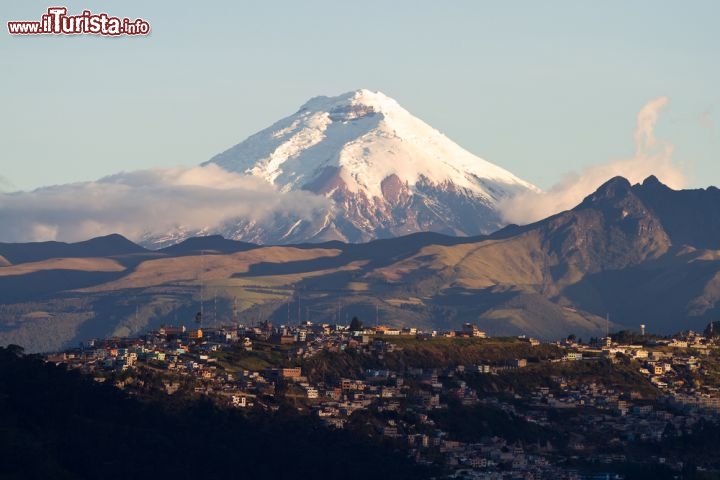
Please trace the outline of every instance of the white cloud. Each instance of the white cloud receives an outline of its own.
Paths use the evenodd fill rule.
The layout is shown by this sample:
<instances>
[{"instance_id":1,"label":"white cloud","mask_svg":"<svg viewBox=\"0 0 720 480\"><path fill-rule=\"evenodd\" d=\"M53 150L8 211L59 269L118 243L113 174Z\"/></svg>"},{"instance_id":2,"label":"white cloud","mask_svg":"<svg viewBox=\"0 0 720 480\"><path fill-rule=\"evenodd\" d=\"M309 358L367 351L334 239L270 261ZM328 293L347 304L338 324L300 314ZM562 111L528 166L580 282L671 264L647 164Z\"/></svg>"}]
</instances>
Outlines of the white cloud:
<instances>
[{"instance_id":1,"label":"white cloud","mask_svg":"<svg viewBox=\"0 0 720 480\"><path fill-rule=\"evenodd\" d=\"M531 192L517 196L502 203L500 207L504 220L510 223L525 224L540 220L556 213L573 208L587 196L608 180L616 176L623 176L633 183L641 182L650 175L655 175L662 182L675 189L682 188L687 182L680 168L672 162L673 145L655 137L655 127L662 109L668 102L668 98L663 96L653 100L644 105L638 113L634 138L636 150L634 158L615 160L605 164L587 167L580 172L572 172L565 175L563 179L548 191L539 193Z\"/></svg>"},{"instance_id":2,"label":"white cloud","mask_svg":"<svg viewBox=\"0 0 720 480\"><path fill-rule=\"evenodd\" d=\"M269 220L276 211L308 219L314 212L330 208L325 198L306 192L281 193L271 185L260 179L226 171L212 163L202 167L186 168L153 169L120 173L94 181L39 188L28 192L0 193L0 241L10 242L55 240L76 241L111 233L119 233L137 241L146 233L162 234L180 228L190 231L206 228L210 231L235 218L241 218L261 223Z\"/></svg>"}]
</instances>

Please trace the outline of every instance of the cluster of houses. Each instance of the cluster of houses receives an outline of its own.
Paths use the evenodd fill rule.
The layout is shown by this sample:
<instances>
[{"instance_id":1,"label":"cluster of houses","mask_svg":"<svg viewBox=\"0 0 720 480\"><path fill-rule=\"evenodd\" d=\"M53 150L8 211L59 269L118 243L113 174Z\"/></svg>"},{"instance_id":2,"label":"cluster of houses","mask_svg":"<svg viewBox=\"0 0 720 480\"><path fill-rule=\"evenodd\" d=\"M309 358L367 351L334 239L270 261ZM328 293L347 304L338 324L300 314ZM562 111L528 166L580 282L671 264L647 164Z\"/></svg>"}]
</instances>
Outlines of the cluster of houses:
<instances>
[{"instance_id":1,"label":"cluster of houses","mask_svg":"<svg viewBox=\"0 0 720 480\"><path fill-rule=\"evenodd\" d=\"M356 378L312 381L300 366L229 370L220 366L223 350L251 352L261 346L286 355L288 365L297 365L323 351L340 353L348 349L380 360L401 349L393 339L400 335L429 339L438 333L383 327L350 332L347 326L305 323L301 325L275 328L268 321L259 325L210 328L163 327L138 338L117 338L84 342L80 347L47 357L48 361L65 363L104 381L107 372L132 372L140 368L151 369L163 375L165 392L172 395L189 379L194 391L236 408L273 408L266 399L283 394L330 428L346 428L355 411L372 409L376 414L375 435L403 443L418 462L442 462L456 478L581 478L579 473L561 465L573 453L602 464L626 461L624 454L599 449L593 439L603 438L620 451L635 441L660 440L670 427L677 432L689 432L702 419L716 419L720 408L720 395L714 387L686 381L688 371L700 375L703 369L700 357L713 351L712 342L694 333L681 339L656 341L652 346L618 345L605 338L600 345L585 345L568 341L558 344L564 354L547 362L577 362L603 359L637 362L638 370L660 390L662 401L651 403L635 392L623 392L595 382L561 377L553 378L553 386L541 386L529 395L517 395L509 401L477 391L468 385L467 375L495 375L529 366L526 358L509 358L502 361L439 368L369 369ZM450 401L466 406L483 405L539 427L556 428L549 412L587 409L581 421L574 423L565 445L511 442L499 434L471 443L459 441L433 421L433 411L447 409ZM468 323L459 330L439 335L485 338L484 332ZM128 389L139 388L130 375L125 375L117 385ZM679 459L657 457L653 460L680 470ZM540 345L538 340L523 338L532 346Z\"/></svg>"},{"instance_id":2,"label":"cluster of houses","mask_svg":"<svg viewBox=\"0 0 720 480\"><path fill-rule=\"evenodd\" d=\"M610 339L602 339L603 345L579 345L572 342L566 342L566 346L582 358L583 354L591 358L600 357L609 359L614 362L626 360L635 361L639 366L637 370L662 392L666 398L679 406L695 407L720 412L720 391L716 372L704 367L703 358L709 359L713 351L717 350L717 341L694 332L690 331L681 337L668 339L650 339L639 345L613 343Z\"/></svg>"}]
</instances>

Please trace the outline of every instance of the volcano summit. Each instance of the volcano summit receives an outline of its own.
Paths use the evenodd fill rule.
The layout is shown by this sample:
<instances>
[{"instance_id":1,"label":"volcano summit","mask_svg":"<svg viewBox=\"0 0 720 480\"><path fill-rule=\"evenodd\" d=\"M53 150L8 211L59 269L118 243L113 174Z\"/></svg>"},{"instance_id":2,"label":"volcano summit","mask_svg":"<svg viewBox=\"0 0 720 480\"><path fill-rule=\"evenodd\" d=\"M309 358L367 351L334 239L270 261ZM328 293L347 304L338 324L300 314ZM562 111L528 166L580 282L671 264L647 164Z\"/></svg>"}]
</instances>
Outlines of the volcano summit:
<instances>
[{"instance_id":1,"label":"volcano summit","mask_svg":"<svg viewBox=\"0 0 720 480\"><path fill-rule=\"evenodd\" d=\"M319 212L311 218L297 218L278 212L269 226L240 219L226 224L220 233L227 238L267 244L328 241L364 242L372 239L393 237L420 231L431 231L460 236L490 233L503 225L496 206L499 201L536 187L505 170L470 153L424 122L412 115L395 101L382 93L362 89L334 97L317 97L308 101L294 114L279 121L208 161L228 171L262 178L282 192L302 190L326 197L331 205L327 211Z\"/></svg>"}]
</instances>

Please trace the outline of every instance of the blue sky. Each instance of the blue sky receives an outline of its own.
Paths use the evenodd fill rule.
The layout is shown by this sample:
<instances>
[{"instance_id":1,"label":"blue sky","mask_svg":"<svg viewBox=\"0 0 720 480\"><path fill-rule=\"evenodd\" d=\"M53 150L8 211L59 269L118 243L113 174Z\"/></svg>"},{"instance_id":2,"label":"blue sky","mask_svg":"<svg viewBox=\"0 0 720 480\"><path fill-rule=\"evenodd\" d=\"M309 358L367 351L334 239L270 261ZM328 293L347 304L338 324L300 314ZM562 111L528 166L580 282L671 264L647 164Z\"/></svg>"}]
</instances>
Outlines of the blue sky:
<instances>
[{"instance_id":1,"label":"blue sky","mask_svg":"<svg viewBox=\"0 0 720 480\"><path fill-rule=\"evenodd\" d=\"M689 186L720 185L720 30L720 1L621 1L385 1L163 2L75 0L63 3L73 15L85 9L133 19L140 16L151 24L152 32L148 37L52 36L0 36L0 191L26 190L45 185L91 180L113 173L152 167L199 164L292 112L313 95L334 95L359 88L380 90L472 152L547 190L570 172L634 155L635 114L650 100L666 95L669 101L658 120L655 136L674 145L673 159L687 174ZM1 21L38 20L52 4L31 0L0 5Z\"/></svg>"}]
</instances>

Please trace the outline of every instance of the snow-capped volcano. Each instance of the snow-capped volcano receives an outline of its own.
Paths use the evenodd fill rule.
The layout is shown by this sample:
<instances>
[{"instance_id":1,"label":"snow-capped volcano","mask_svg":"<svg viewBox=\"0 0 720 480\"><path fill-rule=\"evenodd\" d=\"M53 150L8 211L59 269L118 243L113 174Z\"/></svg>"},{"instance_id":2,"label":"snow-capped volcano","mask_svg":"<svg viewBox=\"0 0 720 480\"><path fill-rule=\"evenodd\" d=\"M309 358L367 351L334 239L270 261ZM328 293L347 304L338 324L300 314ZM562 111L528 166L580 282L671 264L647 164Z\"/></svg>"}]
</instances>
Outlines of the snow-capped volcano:
<instances>
[{"instance_id":1,"label":"snow-capped volcano","mask_svg":"<svg viewBox=\"0 0 720 480\"><path fill-rule=\"evenodd\" d=\"M233 238L266 243L280 243L337 239L354 242L424 231L434 231L459 235L472 235L494 231L502 224L495 208L499 200L536 188L505 170L470 153L401 107L396 101L381 93L362 89L334 97L315 97L293 114L209 160L227 170L263 178L282 192L301 189L325 196L332 201L333 208L313 219L285 218L280 214L273 225L260 227L254 223L242 222L228 226L223 234Z\"/></svg>"}]
</instances>

